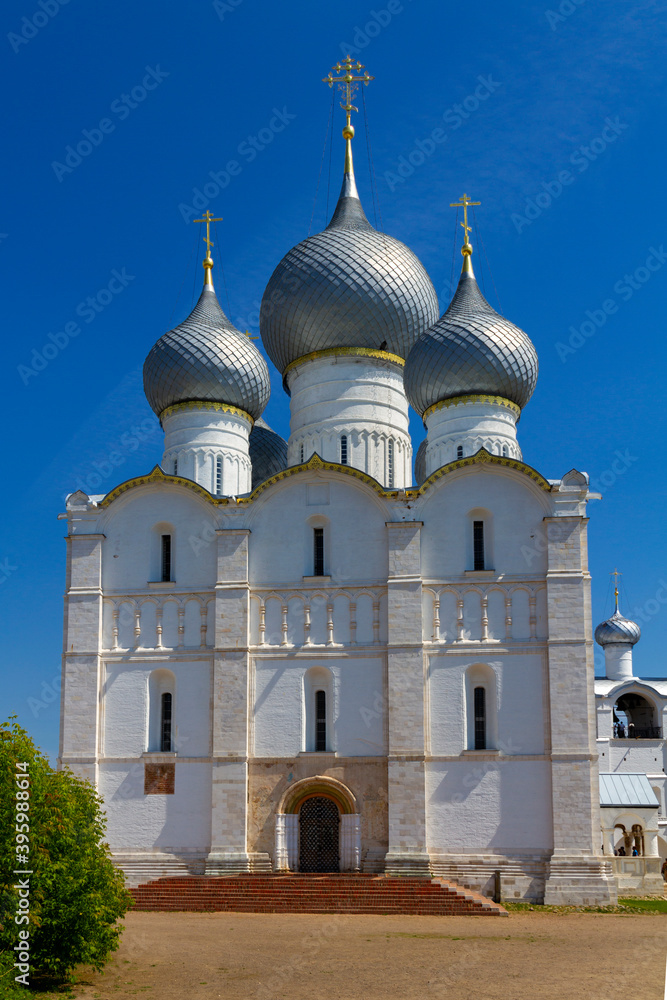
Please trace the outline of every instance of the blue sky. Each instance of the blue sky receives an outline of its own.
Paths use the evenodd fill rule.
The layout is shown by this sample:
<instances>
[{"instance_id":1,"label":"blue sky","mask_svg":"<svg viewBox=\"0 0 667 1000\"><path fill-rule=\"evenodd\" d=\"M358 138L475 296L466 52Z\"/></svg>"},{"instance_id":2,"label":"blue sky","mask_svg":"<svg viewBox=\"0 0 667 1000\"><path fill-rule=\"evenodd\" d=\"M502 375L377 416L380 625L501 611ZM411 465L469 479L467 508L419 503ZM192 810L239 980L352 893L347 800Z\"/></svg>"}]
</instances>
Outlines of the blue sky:
<instances>
[{"instance_id":1,"label":"blue sky","mask_svg":"<svg viewBox=\"0 0 667 1000\"><path fill-rule=\"evenodd\" d=\"M645 675L667 675L662 659L667 611L663 386L665 363L664 306L667 296L667 207L664 196L666 2L478 2L474 7L435 0L340 0L334 6L296 0L235 0L85 4L80 0L9 0L3 5L0 80L6 99L0 251L4 270L6 510L0 527L0 591L4 613L0 697L3 717L14 711L48 753L56 753L65 551L60 513L66 494L79 486L98 493L150 468L161 458L161 433L141 390L141 364L155 339L186 316L202 283L200 232L189 219L207 207L224 217L215 237L216 283L221 303L236 324L257 333L257 308L268 277L284 252L323 224L341 183L343 113L336 109L332 156L327 139L332 93L320 80L348 51L376 77L365 93L375 181L371 177L363 115L358 115L355 148L358 185L368 216L414 249L429 271L444 308L449 298L456 213L448 206L465 191L476 199L475 268L491 303L530 334L540 355L540 379L518 429L525 460L551 479L584 468L605 498L589 507L595 623L612 611L609 572L622 569L622 609L643 625L634 661ZM264 417L286 437L289 406L273 370L273 395ZM415 446L424 431L413 421Z\"/></svg>"}]
</instances>

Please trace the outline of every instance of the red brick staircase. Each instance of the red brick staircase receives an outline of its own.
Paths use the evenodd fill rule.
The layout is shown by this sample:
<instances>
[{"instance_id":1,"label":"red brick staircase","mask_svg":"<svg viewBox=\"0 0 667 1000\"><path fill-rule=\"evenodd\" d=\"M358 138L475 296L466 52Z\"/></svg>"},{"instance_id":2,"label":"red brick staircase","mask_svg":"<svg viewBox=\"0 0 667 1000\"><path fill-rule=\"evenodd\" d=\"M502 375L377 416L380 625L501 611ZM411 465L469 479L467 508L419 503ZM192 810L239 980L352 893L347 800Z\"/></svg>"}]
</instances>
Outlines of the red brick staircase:
<instances>
[{"instance_id":1,"label":"red brick staircase","mask_svg":"<svg viewBox=\"0 0 667 1000\"><path fill-rule=\"evenodd\" d=\"M356 874L301 875L297 874L277 875L249 874L229 877L207 877L191 876L164 878L140 885L130 890L135 900L135 909L141 911L187 911L210 912L223 911L265 913L320 913L430 915L508 915L505 909L479 893L439 879Z\"/></svg>"}]
</instances>

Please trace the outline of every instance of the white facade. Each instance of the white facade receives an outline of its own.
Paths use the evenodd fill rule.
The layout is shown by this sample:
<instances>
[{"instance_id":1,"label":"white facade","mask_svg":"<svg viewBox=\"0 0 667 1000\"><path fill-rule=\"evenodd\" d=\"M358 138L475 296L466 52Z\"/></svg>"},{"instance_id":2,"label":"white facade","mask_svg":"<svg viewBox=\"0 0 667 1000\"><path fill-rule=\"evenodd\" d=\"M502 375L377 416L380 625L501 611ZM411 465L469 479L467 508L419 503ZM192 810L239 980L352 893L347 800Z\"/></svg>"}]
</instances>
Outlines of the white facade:
<instances>
[{"instance_id":1,"label":"white facade","mask_svg":"<svg viewBox=\"0 0 667 1000\"><path fill-rule=\"evenodd\" d=\"M214 498L192 482L155 472L96 499L74 493L67 504L69 554L61 761L97 782L106 803L110 846L127 871L153 875L182 868L218 873L298 866L297 812L304 797L321 788L341 806L341 864L366 870L435 872L490 891L494 869L501 869L505 897L574 901L612 898L611 862L600 854L592 678L592 655L585 548L587 488L548 483L527 467L482 453L480 460L452 466L428 488L396 498L364 474L312 460L305 468L289 469L238 502ZM156 700L166 691L173 697L172 748L160 750ZM472 569L472 525L482 520L490 569ZM326 691L326 746L315 749L314 692ZM474 694L478 687L486 692L485 746L475 750ZM147 793L151 768L174 767L173 793ZM172 580L159 579L160 539L172 537ZM324 574L313 575L313 530L325 531Z\"/></svg>"}]
</instances>

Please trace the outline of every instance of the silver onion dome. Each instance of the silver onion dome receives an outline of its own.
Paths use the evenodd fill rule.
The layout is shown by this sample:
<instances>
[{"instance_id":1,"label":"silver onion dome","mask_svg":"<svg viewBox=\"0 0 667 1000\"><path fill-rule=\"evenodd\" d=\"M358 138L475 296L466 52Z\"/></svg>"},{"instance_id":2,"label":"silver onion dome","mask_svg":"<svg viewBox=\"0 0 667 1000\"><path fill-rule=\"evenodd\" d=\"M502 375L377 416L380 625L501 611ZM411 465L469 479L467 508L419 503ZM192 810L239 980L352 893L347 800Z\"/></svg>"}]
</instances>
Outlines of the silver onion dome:
<instances>
[{"instance_id":1,"label":"silver onion dome","mask_svg":"<svg viewBox=\"0 0 667 1000\"><path fill-rule=\"evenodd\" d=\"M416 453L414 471L416 485L420 487L426 479L426 450L428 442L426 437L420 444Z\"/></svg>"},{"instance_id":2,"label":"silver onion dome","mask_svg":"<svg viewBox=\"0 0 667 1000\"><path fill-rule=\"evenodd\" d=\"M361 205L350 163L332 219L324 231L305 240L288 252L273 272L263 296L260 313L260 331L266 352L282 373L292 361L312 352L340 347L381 349L405 358L419 335L437 319L437 296L428 275L418 258L401 242L374 229L368 221Z\"/></svg>"},{"instance_id":3,"label":"silver onion dome","mask_svg":"<svg viewBox=\"0 0 667 1000\"><path fill-rule=\"evenodd\" d=\"M270 378L267 363L254 344L232 325L221 308L211 284L206 283L194 309L185 321L159 339L149 353L144 364L144 390L150 405L158 416L168 407L177 403L193 401L218 402L238 407L256 418L260 416L269 398Z\"/></svg>"},{"instance_id":4,"label":"silver onion dome","mask_svg":"<svg viewBox=\"0 0 667 1000\"><path fill-rule=\"evenodd\" d=\"M482 295L471 269L464 267L456 292L447 310L434 326L422 335L411 350L404 371L404 380L407 396L414 409L422 415L432 405L445 399L468 394L487 394L507 398L523 408L531 397L537 380L538 360L535 348L527 334L496 312Z\"/></svg>"},{"instance_id":5,"label":"silver onion dome","mask_svg":"<svg viewBox=\"0 0 667 1000\"><path fill-rule=\"evenodd\" d=\"M287 441L271 429L265 421L260 418L255 422L249 437L249 453L252 466L252 489L269 478L284 470L287 466L287 454L288 448Z\"/></svg>"},{"instance_id":6,"label":"silver onion dome","mask_svg":"<svg viewBox=\"0 0 667 1000\"><path fill-rule=\"evenodd\" d=\"M599 645L604 646L615 643L620 643L633 645L641 638L641 630L638 624L624 617L617 609L612 616L597 626L595 630L595 640Z\"/></svg>"}]
</instances>

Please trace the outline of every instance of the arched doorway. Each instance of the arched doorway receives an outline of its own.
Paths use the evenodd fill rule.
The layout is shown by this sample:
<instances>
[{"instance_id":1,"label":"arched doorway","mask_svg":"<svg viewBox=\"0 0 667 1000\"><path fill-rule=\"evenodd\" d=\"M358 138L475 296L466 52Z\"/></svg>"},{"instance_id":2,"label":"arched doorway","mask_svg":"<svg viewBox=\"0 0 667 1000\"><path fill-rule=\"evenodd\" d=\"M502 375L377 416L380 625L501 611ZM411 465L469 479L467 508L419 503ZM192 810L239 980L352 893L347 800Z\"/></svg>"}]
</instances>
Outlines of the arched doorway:
<instances>
[{"instance_id":1,"label":"arched doorway","mask_svg":"<svg viewBox=\"0 0 667 1000\"><path fill-rule=\"evenodd\" d=\"M333 799L320 795L307 798L302 804L299 811L299 871L309 873L340 872L340 814L338 806Z\"/></svg>"},{"instance_id":2,"label":"arched doorway","mask_svg":"<svg viewBox=\"0 0 667 1000\"><path fill-rule=\"evenodd\" d=\"M621 696L615 704L613 717L614 727L614 737L621 738L657 739L662 737L661 728L655 725L653 705L645 698L637 693L631 692Z\"/></svg>"}]
</instances>

